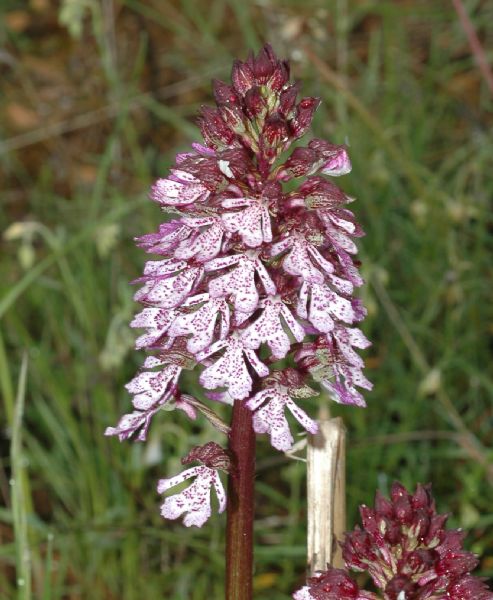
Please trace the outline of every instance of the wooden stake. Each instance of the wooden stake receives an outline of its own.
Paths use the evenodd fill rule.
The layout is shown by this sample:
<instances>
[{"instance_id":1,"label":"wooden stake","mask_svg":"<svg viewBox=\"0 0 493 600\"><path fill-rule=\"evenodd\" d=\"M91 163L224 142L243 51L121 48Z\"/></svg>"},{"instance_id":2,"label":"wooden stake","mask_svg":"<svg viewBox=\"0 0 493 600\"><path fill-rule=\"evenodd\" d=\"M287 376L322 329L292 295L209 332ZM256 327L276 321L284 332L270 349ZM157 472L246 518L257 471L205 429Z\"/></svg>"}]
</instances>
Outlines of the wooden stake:
<instances>
[{"instance_id":1,"label":"wooden stake","mask_svg":"<svg viewBox=\"0 0 493 600\"><path fill-rule=\"evenodd\" d=\"M346 430L341 418L321 418L319 422L319 433L309 436L307 452L308 523L308 568L312 575L319 570L325 570L328 564L340 569L344 566L341 551L337 541L341 541L346 527L345 476L345 446Z\"/></svg>"}]
</instances>

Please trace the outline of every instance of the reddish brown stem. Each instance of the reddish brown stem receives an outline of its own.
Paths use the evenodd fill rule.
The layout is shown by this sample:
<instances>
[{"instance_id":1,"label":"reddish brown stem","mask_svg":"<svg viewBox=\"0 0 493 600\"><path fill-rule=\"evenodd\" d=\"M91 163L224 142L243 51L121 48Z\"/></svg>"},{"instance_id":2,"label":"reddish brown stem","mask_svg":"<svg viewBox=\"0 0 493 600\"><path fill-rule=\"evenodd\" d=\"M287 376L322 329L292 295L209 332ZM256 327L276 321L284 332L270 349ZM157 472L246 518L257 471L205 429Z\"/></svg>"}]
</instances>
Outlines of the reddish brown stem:
<instances>
[{"instance_id":1,"label":"reddish brown stem","mask_svg":"<svg viewBox=\"0 0 493 600\"><path fill-rule=\"evenodd\" d=\"M255 434L253 428L251 411L245 406L245 402L236 400L234 404L229 441L229 448L234 458L234 468L229 478L228 487L228 498L226 544L226 600L252 600L253 548L254 494L255 460Z\"/></svg>"},{"instance_id":2,"label":"reddish brown stem","mask_svg":"<svg viewBox=\"0 0 493 600\"><path fill-rule=\"evenodd\" d=\"M463 0L452 0L455 9L459 17L462 26L468 38L468 41L481 73L489 88L491 93L493 94L493 72L489 63L485 52L482 46L477 33L462 1Z\"/></svg>"}]
</instances>

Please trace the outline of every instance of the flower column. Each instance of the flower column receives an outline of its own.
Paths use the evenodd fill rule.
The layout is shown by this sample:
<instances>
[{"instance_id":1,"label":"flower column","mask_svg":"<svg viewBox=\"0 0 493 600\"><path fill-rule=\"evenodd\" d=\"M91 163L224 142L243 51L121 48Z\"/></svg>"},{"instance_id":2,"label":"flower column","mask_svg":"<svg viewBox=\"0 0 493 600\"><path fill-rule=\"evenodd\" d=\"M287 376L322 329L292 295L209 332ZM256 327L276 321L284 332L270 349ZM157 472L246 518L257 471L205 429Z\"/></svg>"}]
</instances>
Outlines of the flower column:
<instances>
[{"instance_id":1,"label":"flower column","mask_svg":"<svg viewBox=\"0 0 493 600\"><path fill-rule=\"evenodd\" d=\"M282 162L278 157L307 131L320 100L308 97L297 101L298 86L289 83L289 65L278 59L267 44L257 56L233 63L232 86L216 80L214 90L217 108L203 107L200 122L204 145L194 143L192 151L178 155L170 177L156 181L150 197L174 216L172 220L161 225L158 232L140 237L138 245L161 258L147 262L136 299L145 306L131 324L147 331L137 339L137 347L151 352L139 374L128 385L135 410L106 432L123 440L136 434L138 440L145 440L152 418L163 410L180 409L194 420L199 412L222 432L229 431L228 452L216 445L193 448L183 462L199 461L180 475L160 481L158 491L164 493L187 478L196 478L186 491L166 498L162 508L163 517L174 519L184 514L184 525L202 526L211 513L210 490L215 489L221 513L225 505L219 471L229 472L226 596L228 600L250 600L252 591L253 529L253 489L255 458L255 434L267 433L274 448L286 452L294 442L285 413L289 412L308 432L315 433L318 426L297 403L318 393L309 384L321 385L336 402L364 406L364 400L357 387L372 388L362 373L363 362L353 348L365 348L370 343L353 324L363 319L366 311L352 294L354 287L362 284L353 256L357 250L352 238L363 234L346 205L352 200L325 177L347 174L351 168L345 147L314 139L305 147L298 147ZM231 428L227 427L209 406L190 395L180 379L183 370L195 370L209 400L232 405ZM286 192L283 186L288 180L292 191Z\"/></svg>"}]
</instances>

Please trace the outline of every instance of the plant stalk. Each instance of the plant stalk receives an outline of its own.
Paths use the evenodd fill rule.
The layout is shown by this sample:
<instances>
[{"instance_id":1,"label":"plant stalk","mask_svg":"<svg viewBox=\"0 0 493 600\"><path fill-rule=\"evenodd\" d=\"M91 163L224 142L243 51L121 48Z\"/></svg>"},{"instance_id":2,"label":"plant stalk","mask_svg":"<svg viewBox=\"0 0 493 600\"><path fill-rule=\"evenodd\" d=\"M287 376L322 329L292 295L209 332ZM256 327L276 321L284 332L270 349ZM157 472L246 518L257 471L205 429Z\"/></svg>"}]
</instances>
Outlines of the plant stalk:
<instances>
[{"instance_id":1,"label":"plant stalk","mask_svg":"<svg viewBox=\"0 0 493 600\"><path fill-rule=\"evenodd\" d=\"M233 469L228 482L227 524L226 539L226 600L252 600L253 552L254 492L255 462L255 435L252 422L252 414L243 401L235 401L233 411L229 441L229 446L233 459Z\"/></svg>"},{"instance_id":2,"label":"plant stalk","mask_svg":"<svg viewBox=\"0 0 493 600\"><path fill-rule=\"evenodd\" d=\"M344 564L340 548L337 542L341 540L346 527L345 470L345 428L341 418L330 418L319 419L319 433L309 436L307 455L308 524L308 568L311 575L320 570L325 570L328 564L337 568L343 568Z\"/></svg>"}]
</instances>

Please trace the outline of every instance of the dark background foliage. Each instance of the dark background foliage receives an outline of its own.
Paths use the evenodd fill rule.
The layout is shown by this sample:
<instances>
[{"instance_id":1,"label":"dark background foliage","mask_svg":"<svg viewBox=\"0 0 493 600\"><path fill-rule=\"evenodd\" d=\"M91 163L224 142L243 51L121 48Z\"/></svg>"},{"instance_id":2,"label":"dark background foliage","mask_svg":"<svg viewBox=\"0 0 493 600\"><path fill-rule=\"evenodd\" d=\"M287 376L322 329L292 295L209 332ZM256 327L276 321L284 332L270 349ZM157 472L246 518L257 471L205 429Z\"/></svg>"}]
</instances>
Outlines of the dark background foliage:
<instances>
[{"instance_id":1,"label":"dark background foliage","mask_svg":"<svg viewBox=\"0 0 493 600\"><path fill-rule=\"evenodd\" d=\"M145 195L154 177L165 174L176 152L199 138L194 116L200 104L211 102L211 77L228 78L232 59L269 40L280 55L289 57L305 94L323 98L312 132L336 143L349 142L354 171L340 183L358 201L352 206L368 233L360 242L362 270L367 282L361 294L370 312L364 329L375 345L367 352L368 376L376 383L365 410L330 406L334 415L343 415L348 428L348 495L349 527L356 523L358 503L371 502L376 487L385 492L394 478L409 486L432 480L440 511L453 513L452 524L467 530L467 547L481 556L480 574L493 575L492 335L492 96L479 71L452 3L447 0L254 0L62 0L5 0L0 7L0 179L2 183L0 382L2 397L0 485L0 598L14 598L17 578L22 596L45 599L221 598L225 516L215 516L201 531L159 519L155 480L179 470L179 460L192 445L219 438L206 423L192 424L180 412L156 417L147 444L120 444L101 433L130 407L124 386L143 358L132 349L134 334L127 326L136 309L128 283L141 272L145 254L134 248L132 237L154 230L162 216ZM303 578L305 555L305 464L275 453L264 438L258 444L255 597L272 600L286 598ZM493 7L488 1L470 0L464 3L491 62ZM316 415L316 401L308 409Z\"/></svg>"}]
</instances>

